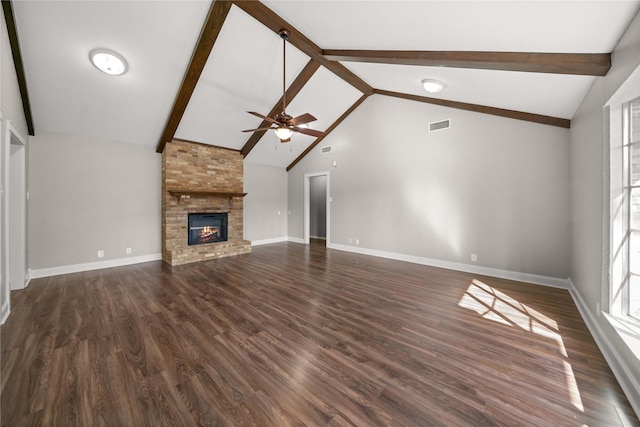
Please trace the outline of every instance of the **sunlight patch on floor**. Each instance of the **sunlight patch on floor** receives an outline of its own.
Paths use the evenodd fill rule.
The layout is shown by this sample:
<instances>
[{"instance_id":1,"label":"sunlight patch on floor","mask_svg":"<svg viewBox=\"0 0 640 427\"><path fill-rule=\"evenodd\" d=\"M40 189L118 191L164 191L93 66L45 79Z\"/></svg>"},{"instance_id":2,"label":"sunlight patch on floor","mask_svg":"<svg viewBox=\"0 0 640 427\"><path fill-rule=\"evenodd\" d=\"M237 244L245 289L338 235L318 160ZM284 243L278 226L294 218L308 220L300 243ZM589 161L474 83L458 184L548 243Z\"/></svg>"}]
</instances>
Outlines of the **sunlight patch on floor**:
<instances>
[{"instance_id":1,"label":"sunlight patch on floor","mask_svg":"<svg viewBox=\"0 0 640 427\"><path fill-rule=\"evenodd\" d=\"M508 295L474 278L459 302L460 307L474 311L483 318L509 326L516 326L524 330L556 341L560 352L564 358L568 357L562 338L558 331L557 322L527 305L521 303ZM579 389L570 363L566 360L562 360L565 373L567 389L571 403L580 410L584 411Z\"/></svg>"}]
</instances>

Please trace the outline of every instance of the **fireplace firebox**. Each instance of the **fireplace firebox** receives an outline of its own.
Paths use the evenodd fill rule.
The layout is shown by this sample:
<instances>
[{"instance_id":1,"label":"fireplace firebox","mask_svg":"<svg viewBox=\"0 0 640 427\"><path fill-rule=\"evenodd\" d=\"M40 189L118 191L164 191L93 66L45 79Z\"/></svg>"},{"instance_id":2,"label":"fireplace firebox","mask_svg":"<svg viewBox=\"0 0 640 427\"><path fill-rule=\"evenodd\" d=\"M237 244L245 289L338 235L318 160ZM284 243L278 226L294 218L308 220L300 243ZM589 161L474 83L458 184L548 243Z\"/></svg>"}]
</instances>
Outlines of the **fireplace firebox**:
<instances>
[{"instance_id":1,"label":"fireplace firebox","mask_svg":"<svg viewBox=\"0 0 640 427\"><path fill-rule=\"evenodd\" d=\"M196 213L188 215L188 245L204 244L227 241L227 231L228 213Z\"/></svg>"}]
</instances>

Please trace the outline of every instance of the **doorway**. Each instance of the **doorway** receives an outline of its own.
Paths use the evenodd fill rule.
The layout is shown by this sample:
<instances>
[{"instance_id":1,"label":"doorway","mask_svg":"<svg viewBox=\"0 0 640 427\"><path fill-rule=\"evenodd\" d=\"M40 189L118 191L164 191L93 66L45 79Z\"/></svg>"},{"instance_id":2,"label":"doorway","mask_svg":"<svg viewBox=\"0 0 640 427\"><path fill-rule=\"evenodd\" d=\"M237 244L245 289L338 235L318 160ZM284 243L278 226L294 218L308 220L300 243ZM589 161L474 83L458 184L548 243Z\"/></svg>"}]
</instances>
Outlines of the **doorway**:
<instances>
[{"instance_id":1,"label":"doorway","mask_svg":"<svg viewBox=\"0 0 640 427\"><path fill-rule=\"evenodd\" d=\"M327 247L330 241L330 211L329 207L330 199L329 172L320 172L316 173L305 174L304 181L304 231L303 236L305 244L309 244L311 239L318 239L324 241Z\"/></svg>"},{"instance_id":2,"label":"doorway","mask_svg":"<svg viewBox=\"0 0 640 427\"><path fill-rule=\"evenodd\" d=\"M7 203L5 198L6 196L6 189L8 178L8 170L7 151L5 144L5 135L3 131L3 127L2 110L0 110L0 324L5 323L10 311L10 295L7 272L8 252L7 243L7 235L6 214L5 207Z\"/></svg>"},{"instance_id":3,"label":"doorway","mask_svg":"<svg viewBox=\"0 0 640 427\"><path fill-rule=\"evenodd\" d=\"M5 233L8 245L8 260L6 267L10 291L22 289L26 286L27 279L26 270L26 152L26 144L24 139L8 121L5 137L8 142L8 176L5 212L7 217Z\"/></svg>"}]
</instances>

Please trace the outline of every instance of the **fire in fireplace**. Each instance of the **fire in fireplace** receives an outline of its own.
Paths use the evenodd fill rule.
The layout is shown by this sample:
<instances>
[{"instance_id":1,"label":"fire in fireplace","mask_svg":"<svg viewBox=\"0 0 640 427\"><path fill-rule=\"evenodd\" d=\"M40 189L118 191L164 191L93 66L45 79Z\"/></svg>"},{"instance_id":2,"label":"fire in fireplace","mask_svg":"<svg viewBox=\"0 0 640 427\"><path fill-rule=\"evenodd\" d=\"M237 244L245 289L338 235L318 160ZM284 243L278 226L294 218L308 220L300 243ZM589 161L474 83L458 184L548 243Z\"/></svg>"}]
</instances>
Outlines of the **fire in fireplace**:
<instances>
[{"instance_id":1,"label":"fire in fireplace","mask_svg":"<svg viewBox=\"0 0 640 427\"><path fill-rule=\"evenodd\" d=\"M193 245L227 241L227 229L228 213L197 213L188 215L188 244Z\"/></svg>"}]
</instances>

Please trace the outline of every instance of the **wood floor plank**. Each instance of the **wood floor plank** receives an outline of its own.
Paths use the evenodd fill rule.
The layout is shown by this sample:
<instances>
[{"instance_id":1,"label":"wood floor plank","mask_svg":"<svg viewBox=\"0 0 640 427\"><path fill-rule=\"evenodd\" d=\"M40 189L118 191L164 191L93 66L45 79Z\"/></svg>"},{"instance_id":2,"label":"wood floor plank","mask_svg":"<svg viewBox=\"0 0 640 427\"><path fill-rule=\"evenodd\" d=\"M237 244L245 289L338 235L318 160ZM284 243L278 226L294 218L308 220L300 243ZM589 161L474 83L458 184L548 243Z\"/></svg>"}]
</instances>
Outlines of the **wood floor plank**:
<instances>
[{"instance_id":1,"label":"wood floor plank","mask_svg":"<svg viewBox=\"0 0 640 427\"><path fill-rule=\"evenodd\" d=\"M568 291L332 250L323 246L282 243L257 247L250 254L173 267L156 262L33 280L27 289L12 292L12 314L0 330L0 421L2 425L127 426L477 426L640 426L639 421L585 325Z\"/></svg>"}]
</instances>

